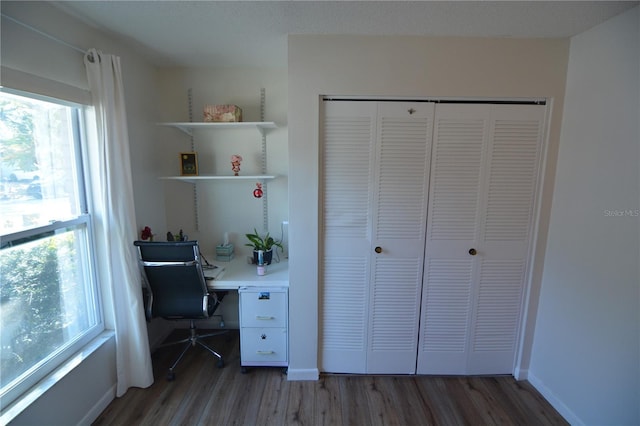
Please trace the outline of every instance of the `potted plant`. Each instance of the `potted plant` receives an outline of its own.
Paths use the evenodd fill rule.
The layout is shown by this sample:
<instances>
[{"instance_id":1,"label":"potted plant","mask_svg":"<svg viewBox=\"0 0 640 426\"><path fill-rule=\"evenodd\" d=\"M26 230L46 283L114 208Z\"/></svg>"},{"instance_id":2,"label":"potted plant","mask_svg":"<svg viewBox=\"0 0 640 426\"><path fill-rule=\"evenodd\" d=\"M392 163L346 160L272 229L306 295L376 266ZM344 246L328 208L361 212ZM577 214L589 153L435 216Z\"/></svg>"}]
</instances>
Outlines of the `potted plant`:
<instances>
[{"instance_id":1,"label":"potted plant","mask_svg":"<svg viewBox=\"0 0 640 426\"><path fill-rule=\"evenodd\" d=\"M262 249L263 253L264 263L268 265L272 260L273 251L272 250L274 246L278 247L281 249L283 249L281 242L276 240L267 233L264 237L260 236L260 235L254 227L254 233L245 234L250 243L245 244L246 246L253 247L253 253L254 263L258 264L258 251Z\"/></svg>"}]
</instances>

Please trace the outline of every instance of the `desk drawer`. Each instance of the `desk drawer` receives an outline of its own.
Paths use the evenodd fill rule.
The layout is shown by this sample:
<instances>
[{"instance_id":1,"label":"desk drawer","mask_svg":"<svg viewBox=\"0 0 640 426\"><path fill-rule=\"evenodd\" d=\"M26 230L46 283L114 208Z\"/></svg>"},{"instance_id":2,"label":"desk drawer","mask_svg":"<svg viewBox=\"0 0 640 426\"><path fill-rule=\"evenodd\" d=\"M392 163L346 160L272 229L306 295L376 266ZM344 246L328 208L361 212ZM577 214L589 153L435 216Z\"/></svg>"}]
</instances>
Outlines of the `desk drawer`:
<instances>
[{"instance_id":1,"label":"desk drawer","mask_svg":"<svg viewBox=\"0 0 640 426\"><path fill-rule=\"evenodd\" d=\"M239 290L240 300L240 323L241 327L287 327L287 294L286 290L261 289Z\"/></svg>"},{"instance_id":2,"label":"desk drawer","mask_svg":"<svg viewBox=\"0 0 640 426\"><path fill-rule=\"evenodd\" d=\"M252 365L258 366L263 365L270 365L274 366L287 365L287 328L243 328L241 331L241 366Z\"/></svg>"}]
</instances>

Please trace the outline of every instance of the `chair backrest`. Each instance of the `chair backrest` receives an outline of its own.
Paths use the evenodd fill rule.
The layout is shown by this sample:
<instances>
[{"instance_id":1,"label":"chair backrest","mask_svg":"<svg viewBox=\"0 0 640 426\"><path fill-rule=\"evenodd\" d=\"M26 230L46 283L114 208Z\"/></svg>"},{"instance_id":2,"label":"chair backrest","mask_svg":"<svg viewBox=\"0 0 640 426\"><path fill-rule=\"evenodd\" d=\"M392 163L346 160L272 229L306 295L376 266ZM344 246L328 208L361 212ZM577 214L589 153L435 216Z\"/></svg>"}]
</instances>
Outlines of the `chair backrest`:
<instances>
[{"instance_id":1,"label":"chair backrest","mask_svg":"<svg viewBox=\"0 0 640 426\"><path fill-rule=\"evenodd\" d=\"M138 248L140 266L146 278L150 294L148 302L151 308L147 312L147 316L174 319L189 319L208 318L215 308L209 295L201 264L199 249L197 241L166 242L157 242L135 241L134 245Z\"/></svg>"}]
</instances>

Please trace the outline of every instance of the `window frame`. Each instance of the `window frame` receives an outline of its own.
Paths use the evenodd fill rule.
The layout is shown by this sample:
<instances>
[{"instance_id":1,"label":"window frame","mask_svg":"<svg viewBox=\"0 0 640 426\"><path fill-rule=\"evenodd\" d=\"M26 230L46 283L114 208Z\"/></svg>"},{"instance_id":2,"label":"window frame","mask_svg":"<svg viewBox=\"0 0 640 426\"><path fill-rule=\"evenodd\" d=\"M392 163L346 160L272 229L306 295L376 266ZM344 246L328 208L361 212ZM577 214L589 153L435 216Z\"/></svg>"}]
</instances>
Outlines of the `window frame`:
<instances>
[{"instance_id":1,"label":"window frame","mask_svg":"<svg viewBox=\"0 0 640 426\"><path fill-rule=\"evenodd\" d=\"M48 224L20 230L16 232L0 235L0 249L18 246L26 242L44 239L59 232L69 232L80 231L84 253L79 254L83 257L81 266L86 274L84 285L89 294L92 314L95 319L95 323L57 349L53 351L13 381L7 384L0 392L0 405L4 414L20 403L22 399L47 378L55 374L58 369L80 352L93 340L97 338L105 329L105 321L100 287L98 281L97 261L96 256L97 249L93 223L94 217L89 207L90 203L87 191L89 175L86 170L87 162L86 144L88 140L87 127L84 122L89 106L67 100L50 97L22 90L0 87L0 91L22 97L51 103L69 108L71 120L77 191L79 214L64 220L56 220Z\"/></svg>"}]
</instances>

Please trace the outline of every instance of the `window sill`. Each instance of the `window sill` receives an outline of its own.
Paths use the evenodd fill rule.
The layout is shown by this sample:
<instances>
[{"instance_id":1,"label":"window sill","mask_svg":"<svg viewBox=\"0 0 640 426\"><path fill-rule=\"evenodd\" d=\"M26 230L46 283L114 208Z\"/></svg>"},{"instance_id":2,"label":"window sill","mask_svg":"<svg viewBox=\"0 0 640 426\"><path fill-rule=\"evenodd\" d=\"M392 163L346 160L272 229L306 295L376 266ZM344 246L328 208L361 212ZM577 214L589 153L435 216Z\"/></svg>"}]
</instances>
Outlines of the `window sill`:
<instances>
[{"instance_id":1,"label":"window sill","mask_svg":"<svg viewBox=\"0 0 640 426\"><path fill-rule=\"evenodd\" d=\"M82 349L41 381L39 382L7 408L3 410L0 416L0 424L7 424L19 415L35 401L43 395L62 379L66 376L101 347L114 336L114 332L110 330L105 330L89 343Z\"/></svg>"}]
</instances>

